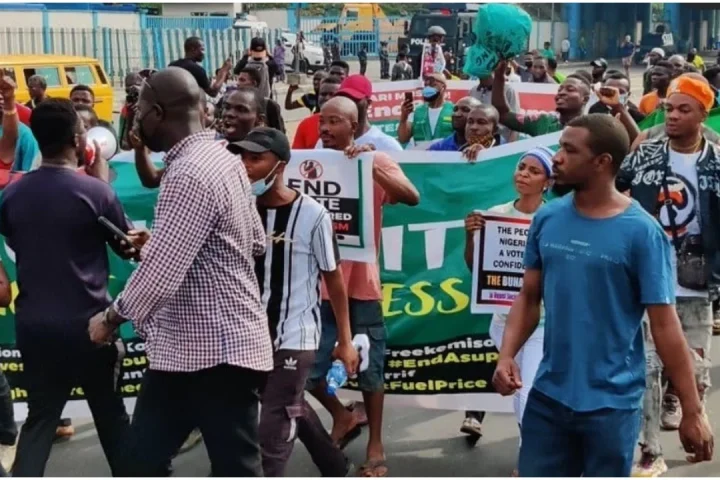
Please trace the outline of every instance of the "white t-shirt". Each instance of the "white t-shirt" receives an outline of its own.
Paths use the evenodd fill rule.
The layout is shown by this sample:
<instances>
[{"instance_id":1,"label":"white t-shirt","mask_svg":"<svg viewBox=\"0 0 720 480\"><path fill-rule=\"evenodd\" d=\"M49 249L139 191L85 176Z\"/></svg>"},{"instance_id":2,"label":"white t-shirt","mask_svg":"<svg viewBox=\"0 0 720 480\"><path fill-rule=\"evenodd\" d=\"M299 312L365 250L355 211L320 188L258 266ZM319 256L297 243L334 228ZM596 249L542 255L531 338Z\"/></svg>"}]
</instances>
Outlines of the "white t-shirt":
<instances>
[{"instance_id":1,"label":"white t-shirt","mask_svg":"<svg viewBox=\"0 0 720 480\"><path fill-rule=\"evenodd\" d=\"M671 207L675 212L675 221L679 241L682 242L687 235L699 235L701 231L699 219L698 196L698 180L696 164L702 152L686 154L676 152L671 149L669 153L671 172L667 179L668 187L672 202ZM661 224L674 246L667 206L662 206L658 217ZM687 289L676 284L676 297L707 297L707 292ZM661 186L660 194L663 201L665 196L664 190Z\"/></svg>"},{"instance_id":2,"label":"white t-shirt","mask_svg":"<svg viewBox=\"0 0 720 480\"><path fill-rule=\"evenodd\" d=\"M568 52L570 49L570 42L568 39L564 39L561 43L561 51L564 52Z\"/></svg>"},{"instance_id":3,"label":"white t-shirt","mask_svg":"<svg viewBox=\"0 0 720 480\"><path fill-rule=\"evenodd\" d=\"M339 264L339 255L331 219L326 209L309 196L301 194L290 204L275 208L269 208L258 205L258 211L266 227L267 241L265 254L255 259L256 263L255 269L259 284L262 302L267 313L275 350L317 350L320 337L319 311L320 299L320 273L334 271Z\"/></svg>"},{"instance_id":4,"label":"white t-shirt","mask_svg":"<svg viewBox=\"0 0 720 480\"><path fill-rule=\"evenodd\" d=\"M443 106L435 108L428 108L428 117L430 125L430 129L434 137L436 128ZM408 121L413 124L414 118L414 111L408 116Z\"/></svg>"},{"instance_id":5,"label":"white t-shirt","mask_svg":"<svg viewBox=\"0 0 720 480\"><path fill-rule=\"evenodd\" d=\"M369 130L364 134L356 139L355 140L355 145L362 145L371 144L375 146L376 151L388 152L403 151L402 147L397 140L383 132L376 126L371 126ZM323 148L322 140L318 140L315 148Z\"/></svg>"}]
</instances>

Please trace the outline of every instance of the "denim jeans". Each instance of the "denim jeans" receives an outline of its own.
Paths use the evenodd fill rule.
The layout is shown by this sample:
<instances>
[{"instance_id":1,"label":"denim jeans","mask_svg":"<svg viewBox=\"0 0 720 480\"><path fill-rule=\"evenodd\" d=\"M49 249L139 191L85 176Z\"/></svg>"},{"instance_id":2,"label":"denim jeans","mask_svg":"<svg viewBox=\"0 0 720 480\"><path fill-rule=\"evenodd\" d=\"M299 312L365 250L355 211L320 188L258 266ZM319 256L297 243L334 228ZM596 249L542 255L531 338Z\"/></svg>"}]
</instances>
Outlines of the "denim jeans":
<instances>
[{"instance_id":1,"label":"denim jeans","mask_svg":"<svg viewBox=\"0 0 720 480\"><path fill-rule=\"evenodd\" d=\"M620 410L607 408L589 412L576 412L533 388L529 395L522 422L522 441L519 460L519 476L524 477L628 477L631 471L634 447L638 437L641 419L641 409Z\"/></svg>"}]
</instances>

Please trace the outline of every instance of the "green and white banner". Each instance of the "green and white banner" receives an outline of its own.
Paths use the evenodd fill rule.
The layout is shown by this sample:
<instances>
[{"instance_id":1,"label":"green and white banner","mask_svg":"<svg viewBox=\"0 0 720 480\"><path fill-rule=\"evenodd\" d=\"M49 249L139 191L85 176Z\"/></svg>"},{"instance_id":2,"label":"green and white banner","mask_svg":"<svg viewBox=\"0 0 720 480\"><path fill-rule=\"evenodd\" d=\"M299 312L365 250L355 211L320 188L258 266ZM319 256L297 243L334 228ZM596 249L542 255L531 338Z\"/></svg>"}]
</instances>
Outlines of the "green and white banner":
<instances>
[{"instance_id":1,"label":"green and white banner","mask_svg":"<svg viewBox=\"0 0 720 480\"><path fill-rule=\"evenodd\" d=\"M472 315L470 311L471 295L471 275L464 261L464 217L473 210L484 209L512 200L515 195L512 179L514 169L522 153L537 145L556 146L560 133L556 133L489 149L482 153L477 163L470 164L455 152L403 152L392 155L421 193L419 206L385 206L380 256L383 297L382 305L388 332L388 346L386 358L386 388L389 402L441 409L470 409L492 411L511 411L511 401L494 393L490 383L498 354L488 334L490 315ZM151 225L157 192L141 187L130 153L122 153L112 161L112 183L128 215L136 225ZM27 393L23 386L22 361L18 350L14 348L14 305L7 309L0 309L0 367L10 380L18 420L24 418ZM142 373L147 366L142 340L135 337L130 325L124 325L121 333L128 350L123 362L121 391L131 409L141 386ZM110 292L114 295L121 291L134 266L110 253L111 265ZM76 388L65 413L71 416L88 416L82 390ZM13 253L6 245L0 255L13 283L13 297L18 294Z\"/></svg>"}]
</instances>

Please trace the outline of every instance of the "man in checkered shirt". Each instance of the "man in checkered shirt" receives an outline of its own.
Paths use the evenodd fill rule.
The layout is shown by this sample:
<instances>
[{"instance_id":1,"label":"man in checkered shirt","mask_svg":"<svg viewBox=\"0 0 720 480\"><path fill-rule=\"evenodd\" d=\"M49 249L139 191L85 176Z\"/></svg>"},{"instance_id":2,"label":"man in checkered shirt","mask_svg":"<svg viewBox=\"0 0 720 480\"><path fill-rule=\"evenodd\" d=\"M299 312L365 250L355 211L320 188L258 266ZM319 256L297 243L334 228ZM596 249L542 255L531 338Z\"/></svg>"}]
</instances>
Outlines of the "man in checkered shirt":
<instances>
[{"instance_id":1,"label":"man in checkered shirt","mask_svg":"<svg viewBox=\"0 0 720 480\"><path fill-rule=\"evenodd\" d=\"M122 322L131 319L136 330L145 340L149 365L135 406L125 476L161 476L165 471L165 466L193 428L199 427L206 442L214 476L262 476L261 459L258 443L258 389L273 366L269 327L253 268L253 258L265 251L265 236L243 164L214 139L213 134L203 131L200 104L202 93L192 76L182 69L170 68L156 73L140 91L137 134L151 151L164 152L166 169L160 187L151 240L142 247L142 261L113 305L90 320L90 336L97 343L106 342Z\"/></svg>"}]
</instances>

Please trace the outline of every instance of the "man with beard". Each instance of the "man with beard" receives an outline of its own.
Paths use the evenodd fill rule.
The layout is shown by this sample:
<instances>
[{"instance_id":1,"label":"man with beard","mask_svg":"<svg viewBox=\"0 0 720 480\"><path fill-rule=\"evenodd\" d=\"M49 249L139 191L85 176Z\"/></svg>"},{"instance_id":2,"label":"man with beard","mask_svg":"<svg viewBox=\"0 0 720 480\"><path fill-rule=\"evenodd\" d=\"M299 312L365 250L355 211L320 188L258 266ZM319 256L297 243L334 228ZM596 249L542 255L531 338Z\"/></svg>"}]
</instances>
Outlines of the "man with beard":
<instances>
[{"instance_id":1,"label":"man with beard","mask_svg":"<svg viewBox=\"0 0 720 480\"><path fill-rule=\"evenodd\" d=\"M85 129L69 99L47 99L36 107L31 118L31 127L42 154L41 167L4 188L0 210L0 231L16 254L17 277L23 293L16 303L16 331L18 347L22 354L28 401L28 416L21 430L13 472L15 476L43 476L60 417L73 387L81 386L85 392L111 472L119 476L122 462L121 452L128 430L128 419L122 399L117 390L117 376L124 351L122 341L108 341L101 346L93 345L87 334L87 318L109 306L107 244L123 258L136 258L137 252L134 248L126 249L97 220L101 215L124 231L139 247L147 238L146 232L132 231L117 197L108 184L91 176L77 174L79 155L85 152ZM42 239L53 238L52 249ZM96 168L106 163L98 158Z\"/></svg>"},{"instance_id":2,"label":"man with beard","mask_svg":"<svg viewBox=\"0 0 720 480\"><path fill-rule=\"evenodd\" d=\"M651 50L647 57L647 68L643 75L643 96L651 92L653 88L651 82L651 73L654 66L664 59L665 55L665 51L661 47L656 47Z\"/></svg>"},{"instance_id":3,"label":"man with beard","mask_svg":"<svg viewBox=\"0 0 720 480\"><path fill-rule=\"evenodd\" d=\"M573 74L569 75L559 88L555 98L556 106L556 112L546 112L530 111L512 112L508 106L503 94L505 83L505 63L503 60L495 70L492 97L492 104L497 110L500 116L500 123L510 129L534 137L562 130L569 121L582 115L590 96L590 86L584 78Z\"/></svg>"},{"instance_id":4,"label":"man with beard","mask_svg":"<svg viewBox=\"0 0 720 480\"><path fill-rule=\"evenodd\" d=\"M216 139L225 143L237 142L243 139L250 130L265 123L264 100L255 88L241 87L228 95L225 99L222 122L223 135L215 134ZM135 165L142 185L147 188L158 188L165 171L165 167L158 168L154 165L148 150L135 131L130 135L133 148L135 152ZM203 115L205 122L205 128L210 128L210 119Z\"/></svg>"},{"instance_id":5,"label":"man with beard","mask_svg":"<svg viewBox=\"0 0 720 480\"><path fill-rule=\"evenodd\" d=\"M444 138L452 134L453 130L451 116L454 107L452 102L445 100L446 82L445 75L438 73L425 75L422 93L424 103L415 108L413 100L406 98L402 105L400 119L398 127L398 140L403 144L407 143L412 139L415 144Z\"/></svg>"},{"instance_id":6,"label":"man with beard","mask_svg":"<svg viewBox=\"0 0 720 480\"><path fill-rule=\"evenodd\" d=\"M532 76L531 83L556 83L548 74L548 59L544 57L535 57L530 71Z\"/></svg>"},{"instance_id":7,"label":"man with beard","mask_svg":"<svg viewBox=\"0 0 720 480\"><path fill-rule=\"evenodd\" d=\"M703 133L703 124L714 101L714 95L706 81L684 75L671 82L665 104L665 130L667 137L645 141L623 163L622 169L632 175L631 195L648 213L657 218L674 247L675 293L678 299L676 306L686 341L694 362L694 375L700 398L703 404L710 388L709 354L713 327L711 301L718 293L720 254L716 239L720 233L720 222L715 213L720 205L720 195L715 188L720 169L720 150ZM648 367L643 436L642 456L635 468L635 474L645 476L658 476L667 470L659 443L660 427L671 430L677 429L688 414L681 402L678 380L674 377L663 398L661 384L662 364L657 358L655 349L650 345L647 362Z\"/></svg>"},{"instance_id":8,"label":"man with beard","mask_svg":"<svg viewBox=\"0 0 720 480\"><path fill-rule=\"evenodd\" d=\"M353 334L366 333L370 339L369 368L358 375L358 382L366 406L370 432L366 451L367 459L360 469L360 475L368 477L383 476L387 474L382 436L382 426L384 395L384 362L386 343L385 326L380 302L382 298L378 264L341 261L341 267L349 296L350 319ZM332 439L342 446L358 435L358 418L354 412L348 411L336 397L327 395L325 377L329 369L336 336L334 315L327 300L329 295L323 290L322 321L321 339L314 368L308 382L308 389L333 416ZM324 148L343 151L351 157L355 157L358 153L376 150L371 144L359 144L356 138L359 126L358 108L353 100L342 95L352 96L346 83L352 80L352 75L343 85L337 95L326 103L321 110L320 135ZM383 205L399 203L414 206L419 202L419 193L402 171L387 153L379 151L374 154L373 166L374 196L373 204L375 241L379 248Z\"/></svg>"},{"instance_id":9,"label":"man with beard","mask_svg":"<svg viewBox=\"0 0 720 480\"><path fill-rule=\"evenodd\" d=\"M638 108L643 115L648 115L662 105L667 95L667 91L671 81L672 74L670 68L672 66L663 62L657 65L651 70L650 79L652 91L642 97L639 103Z\"/></svg>"},{"instance_id":10,"label":"man with beard","mask_svg":"<svg viewBox=\"0 0 720 480\"><path fill-rule=\"evenodd\" d=\"M446 138L437 141L431 144L427 149L429 151L460 151L467 143L465 132L466 123L468 115L474 108L482 105L479 100L471 96L467 96L460 99L454 106L452 116L452 125L454 132Z\"/></svg>"},{"instance_id":11,"label":"man with beard","mask_svg":"<svg viewBox=\"0 0 720 480\"><path fill-rule=\"evenodd\" d=\"M355 103L358 111L358 115L357 128L355 134L355 145L373 145L377 151L385 152L402 151L403 149L396 139L386 134L376 126L370 124L368 116L368 111L372 104L372 84L365 76L356 74L350 76L343 81L336 95L349 98ZM316 145L316 148L323 148L322 134L320 139Z\"/></svg>"},{"instance_id":12,"label":"man with beard","mask_svg":"<svg viewBox=\"0 0 720 480\"><path fill-rule=\"evenodd\" d=\"M292 149L314 149L319 140L319 126L320 116L318 112L302 120L298 126L293 140ZM337 76L327 76L320 84L318 95L318 107L320 108L337 92L340 87L341 82Z\"/></svg>"},{"instance_id":13,"label":"man with beard","mask_svg":"<svg viewBox=\"0 0 720 480\"><path fill-rule=\"evenodd\" d=\"M168 66L182 68L189 72L195 79L202 90L208 95L212 97L216 96L227 79L232 67L231 58L227 59L219 71L212 84L209 79L206 70L199 64L205 59L205 47L203 41L198 37L193 36L186 39L184 43L184 57L173 62Z\"/></svg>"},{"instance_id":14,"label":"man with beard","mask_svg":"<svg viewBox=\"0 0 720 480\"><path fill-rule=\"evenodd\" d=\"M524 258L525 271L522 287L509 312L493 382L498 393L509 396L524 385L515 356L538 325L543 305L545 313L545 350L522 417L519 477L629 477L642 414L642 400L645 393L642 318L646 311L657 350L681 396L685 412L679 432L682 442L693 463L713 459L713 436L698 393L689 352L676 311L670 242L662 229L637 203L615 189L615 177L629 148L629 138L622 125L609 115L592 114L573 119L561 133L560 148L553 158L554 181L572 186L574 193L552 201L537 212L530 226Z\"/></svg>"},{"instance_id":15,"label":"man with beard","mask_svg":"<svg viewBox=\"0 0 720 480\"><path fill-rule=\"evenodd\" d=\"M215 476L262 476L261 457L258 442L258 391L272 367L272 348L267 316L262 306L253 259L265 250L265 234L252 198L245 168L202 124L202 92L190 74L180 68L168 68L153 75L141 90L138 105L138 135L153 152L168 152L163 159L167 168L159 192L151 241L143 248L142 260L111 307L90 318L88 332L93 343L104 344L122 323L130 319L140 337L144 338L149 362L133 416L124 476L162 476L166 463L194 428L201 428Z\"/></svg>"}]
</instances>

